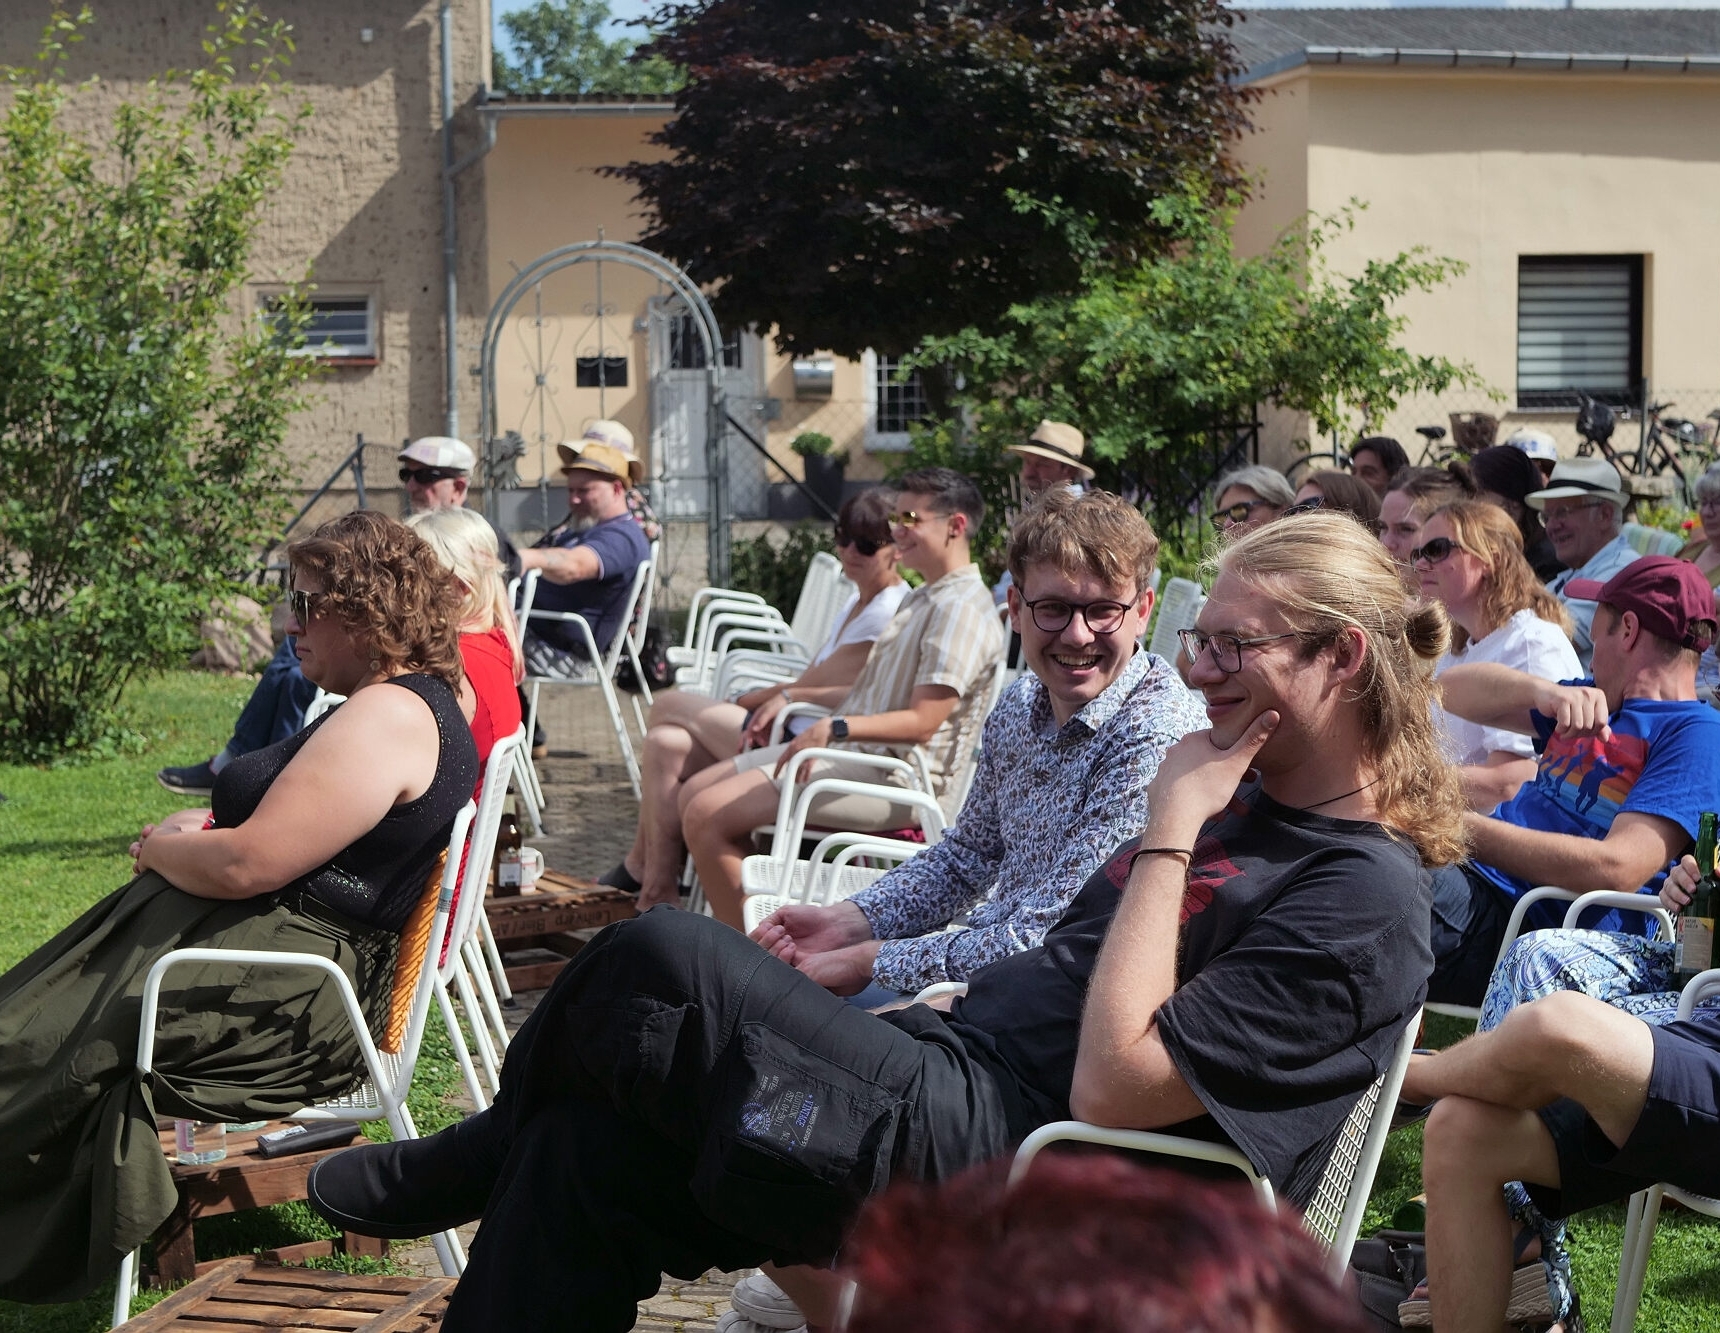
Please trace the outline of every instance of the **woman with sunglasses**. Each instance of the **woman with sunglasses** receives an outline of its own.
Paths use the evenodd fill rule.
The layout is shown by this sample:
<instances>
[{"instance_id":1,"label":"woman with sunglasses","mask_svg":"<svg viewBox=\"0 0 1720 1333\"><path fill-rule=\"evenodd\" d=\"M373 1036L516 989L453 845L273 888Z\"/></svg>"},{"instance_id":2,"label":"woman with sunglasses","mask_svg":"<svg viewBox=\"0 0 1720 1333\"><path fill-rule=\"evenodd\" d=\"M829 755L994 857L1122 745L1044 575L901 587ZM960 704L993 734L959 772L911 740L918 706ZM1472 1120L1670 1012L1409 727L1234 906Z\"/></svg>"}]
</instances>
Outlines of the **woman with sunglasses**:
<instances>
[{"instance_id":1,"label":"woman with sunglasses","mask_svg":"<svg viewBox=\"0 0 1720 1333\"><path fill-rule=\"evenodd\" d=\"M774 719L798 689L852 686L866 662L873 642L890 622L909 589L896 570L897 551L890 534L889 517L894 497L882 488L871 488L850 498L840 509L835 529L838 558L855 591L838 611L831 635L799 679L750 691L730 702L679 691L658 693L650 713L644 751L641 812L634 842L624 859L598 881L639 895L640 912L660 903L676 904L684 849L679 812L681 790L696 774L743 751L768 744ZM791 719L787 729L794 736L812 720Z\"/></svg>"},{"instance_id":2,"label":"woman with sunglasses","mask_svg":"<svg viewBox=\"0 0 1720 1333\"><path fill-rule=\"evenodd\" d=\"M1273 468L1257 464L1236 469L1220 477L1213 489L1214 507L1211 522L1222 535L1235 538L1276 518L1294 502L1295 494L1286 478Z\"/></svg>"},{"instance_id":3,"label":"woman with sunglasses","mask_svg":"<svg viewBox=\"0 0 1720 1333\"><path fill-rule=\"evenodd\" d=\"M1410 552L1410 561L1424 595L1441 600L1453 625L1453 646L1437 666L1439 673L1456 664L1495 662L1557 682L1584 675L1569 636L1573 624L1559 599L1545 588L1524 556L1520 531L1508 512L1488 502L1462 501L1437 508L1421 525L1421 543ZM1460 767L1471 808L1485 814L1510 797L1536 773L1535 751L1528 736L1472 722L1440 711L1448 757Z\"/></svg>"},{"instance_id":4,"label":"woman with sunglasses","mask_svg":"<svg viewBox=\"0 0 1720 1333\"><path fill-rule=\"evenodd\" d=\"M1316 511L1348 513L1372 533L1378 534L1379 498L1367 484L1353 476L1333 469L1312 473L1297 490L1294 504L1284 511L1286 516Z\"/></svg>"},{"instance_id":5,"label":"woman with sunglasses","mask_svg":"<svg viewBox=\"0 0 1720 1333\"><path fill-rule=\"evenodd\" d=\"M402 524L370 511L335 519L287 548L292 575L289 625L307 678L348 700L286 740L237 758L217 775L210 809L185 810L144 828L131 849L137 875L0 978L0 1178L0 1299L34 1302L75 1300L112 1275L121 1256L149 1237L177 1206L177 1191L157 1139L156 1115L215 1121L276 1117L350 1090L364 1066L337 986L318 971L205 963L177 966L161 986L153 1074L143 1081L135 1071L142 991L151 965L171 949L205 946L312 954L339 967L374 1024L387 1013L400 937L479 775L472 736L456 696L463 680L457 642L460 590L424 541Z\"/></svg>"}]
</instances>

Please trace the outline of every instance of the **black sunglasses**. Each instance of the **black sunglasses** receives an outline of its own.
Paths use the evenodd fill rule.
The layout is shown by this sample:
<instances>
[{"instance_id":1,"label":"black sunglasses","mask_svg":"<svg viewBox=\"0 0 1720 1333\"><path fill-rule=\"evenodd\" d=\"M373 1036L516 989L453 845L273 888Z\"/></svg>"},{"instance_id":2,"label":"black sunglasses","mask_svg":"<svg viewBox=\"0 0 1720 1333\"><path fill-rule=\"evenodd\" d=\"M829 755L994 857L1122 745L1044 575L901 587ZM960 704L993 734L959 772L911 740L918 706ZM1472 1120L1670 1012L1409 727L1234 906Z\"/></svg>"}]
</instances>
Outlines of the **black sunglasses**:
<instances>
[{"instance_id":1,"label":"black sunglasses","mask_svg":"<svg viewBox=\"0 0 1720 1333\"><path fill-rule=\"evenodd\" d=\"M314 601L323 598L325 593L289 589L287 595L290 612L294 620L302 627L308 626L311 616L311 607Z\"/></svg>"},{"instance_id":2,"label":"black sunglasses","mask_svg":"<svg viewBox=\"0 0 1720 1333\"><path fill-rule=\"evenodd\" d=\"M401 467L398 474L401 483L412 482L427 486L443 480L466 475L460 471L439 468L413 467Z\"/></svg>"},{"instance_id":3,"label":"black sunglasses","mask_svg":"<svg viewBox=\"0 0 1720 1333\"><path fill-rule=\"evenodd\" d=\"M1240 524L1248 520L1254 508L1265 506L1270 506L1272 502L1261 499L1251 501L1239 502L1216 512L1211 517L1211 522L1214 527L1222 531L1229 526Z\"/></svg>"},{"instance_id":4,"label":"black sunglasses","mask_svg":"<svg viewBox=\"0 0 1720 1333\"><path fill-rule=\"evenodd\" d=\"M1324 497L1318 494L1294 503L1283 511L1283 517L1315 512L1321 509L1324 503Z\"/></svg>"},{"instance_id":5,"label":"black sunglasses","mask_svg":"<svg viewBox=\"0 0 1720 1333\"><path fill-rule=\"evenodd\" d=\"M1423 545L1412 549L1408 555L1412 565L1420 563L1425 560L1430 566L1444 561L1456 551L1466 549L1449 537L1436 537Z\"/></svg>"},{"instance_id":6,"label":"black sunglasses","mask_svg":"<svg viewBox=\"0 0 1720 1333\"><path fill-rule=\"evenodd\" d=\"M874 555L885 545L889 543L858 536L845 526L837 525L834 531L835 544L840 547L852 544L862 556L869 557Z\"/></svg>"}]
</instances>

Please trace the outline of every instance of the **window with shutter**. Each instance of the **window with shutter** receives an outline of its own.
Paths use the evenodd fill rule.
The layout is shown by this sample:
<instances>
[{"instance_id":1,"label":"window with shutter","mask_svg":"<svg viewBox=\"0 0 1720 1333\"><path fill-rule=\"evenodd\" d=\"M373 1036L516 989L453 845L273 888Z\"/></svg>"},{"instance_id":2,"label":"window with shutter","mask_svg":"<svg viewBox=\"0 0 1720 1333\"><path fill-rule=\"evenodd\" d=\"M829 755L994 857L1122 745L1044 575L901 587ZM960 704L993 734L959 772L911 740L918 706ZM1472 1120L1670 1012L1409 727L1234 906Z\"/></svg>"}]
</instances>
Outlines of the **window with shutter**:
<instances>
[{"instance_id":1,"label":"window with shutter","mask_svg":"<svg viewBox=\"0 0 1720 1333\"><path fill-rule=\"evenodd\" d=\"M1579 392L1619 406L1635 401L1642 372L1642 256L1524 256L1519 259L1517 404L1523 408L1577 406Z\"/></svg>"}]
</instances>

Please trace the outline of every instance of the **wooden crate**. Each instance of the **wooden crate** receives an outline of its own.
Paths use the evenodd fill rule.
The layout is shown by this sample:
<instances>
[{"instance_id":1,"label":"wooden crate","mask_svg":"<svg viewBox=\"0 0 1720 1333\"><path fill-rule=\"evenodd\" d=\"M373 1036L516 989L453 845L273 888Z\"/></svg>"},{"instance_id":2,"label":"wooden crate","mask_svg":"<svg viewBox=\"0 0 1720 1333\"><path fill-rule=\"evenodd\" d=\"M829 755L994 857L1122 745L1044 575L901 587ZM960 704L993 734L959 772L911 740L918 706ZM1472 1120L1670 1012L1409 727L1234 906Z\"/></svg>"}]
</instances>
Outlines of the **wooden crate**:
<instances>
[{"instance_id":1,"label":"wooden crate","mask_svg":"<svg viewBox=\"0 0 1720 1333\"><path fill-rule=\"evenodd\" d=\"M425 1333L439 1327L455 1282L450 1278L363 1276L283 1267L247 1257L219 1261L208 1273L123 1325L128 1333L246 1333L266 1329L284 1333Z\"/></svg>"},{"instance_id":2,"label":"wooden crate","mask_svg":"<svg viewBox=\"0 0 1720 1333\"><path fill-rule=\"evenodd\" d=\"M163 1153L167 1156L179 1197L178 1206L155 1234L156 1273L162 1282L170 1284L189 1281L225 1261L196 1261L192 1223L195 1219L307 1198L306 1180L313 1165L345 1148L341 1147L265 1159L257 1150L258 1135L283 1128L288 1122L271 1122L259 1130L228 1132L227 1157L218 1162L194 1166L177 1163L172 1121L158 1122ZM265 1252L274 1260L292 1260L334 1253L343 1243L324 1239ZM344 1238L345 1253L381 1257L388 1253L388 1242L347 1232Z\"/></svg>"},{"instance_id":3,"label":"wooden crate","mask_svg":"<svg viewBox=\"0 0 1720 1333\"><path fill-rule=\"evenodd\" d=\"M486 915L499 950L503 953L509 985L515 992L546 988L584 942L575 932L591 930L635 915L634 898L622 891L547 869L540 875L536 892L485 898Z\"/></svg>"}]
</instances>

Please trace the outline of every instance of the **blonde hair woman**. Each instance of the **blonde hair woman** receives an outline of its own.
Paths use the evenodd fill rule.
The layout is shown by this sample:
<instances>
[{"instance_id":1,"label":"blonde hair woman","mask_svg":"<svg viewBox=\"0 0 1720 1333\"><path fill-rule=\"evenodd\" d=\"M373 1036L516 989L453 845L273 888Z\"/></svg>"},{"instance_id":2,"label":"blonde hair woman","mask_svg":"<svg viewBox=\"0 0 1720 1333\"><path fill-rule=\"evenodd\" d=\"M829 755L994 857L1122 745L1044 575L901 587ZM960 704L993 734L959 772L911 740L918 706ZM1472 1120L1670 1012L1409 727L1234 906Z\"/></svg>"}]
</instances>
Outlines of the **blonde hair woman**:
<instances>
[{"instance_id":1,"label":"blonde hair woman","mask_svg":"<svg viewBox=\"0 0 1720 1333\"><path fill-rule=\"evenodd\" d=\"M1542 584L1524 556L1520 527L1505 509L1482 501L1459 501L1434 510L1425 520L1410 562L1424 595L1440 600L1454 624L1452 650L1439 662L1439 672L1462 663L1495 662L1557 682L1584 675L1570 639L1572 622L1561 601ZM1517 789L1536 774L1535 752L1529 736L1472 722L1440 711L1448 755L1461 769L1470 806L1483 814L1516 794Z\"/></svg>"}]
</instances>

